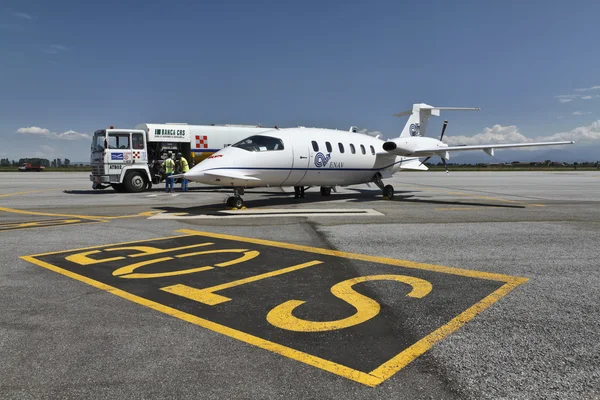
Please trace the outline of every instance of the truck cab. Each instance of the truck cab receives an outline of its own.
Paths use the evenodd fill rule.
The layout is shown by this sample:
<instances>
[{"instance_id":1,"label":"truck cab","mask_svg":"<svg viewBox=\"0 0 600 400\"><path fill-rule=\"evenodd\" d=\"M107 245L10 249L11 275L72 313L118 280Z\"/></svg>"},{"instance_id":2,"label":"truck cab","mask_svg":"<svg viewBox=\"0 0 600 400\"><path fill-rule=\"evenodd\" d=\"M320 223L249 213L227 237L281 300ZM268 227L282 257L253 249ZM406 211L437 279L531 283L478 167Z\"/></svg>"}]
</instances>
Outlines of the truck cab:
<instances>
[{"instance_id":1,"label":"truck cab","mask_svg":"<svg viewBox=\"0 0 600 400\"><path fill-rule=\"evenodd\" d=\"M148 157L146 135L145 130L129 129L116 129L112 127L109 129L97 130L94 134L91 145L91 160L92 173L90 177L94 189L104 189L109 185L119 192L140 192L150 189L155 178L148 164Z\"/></svg>"}]
</instances>

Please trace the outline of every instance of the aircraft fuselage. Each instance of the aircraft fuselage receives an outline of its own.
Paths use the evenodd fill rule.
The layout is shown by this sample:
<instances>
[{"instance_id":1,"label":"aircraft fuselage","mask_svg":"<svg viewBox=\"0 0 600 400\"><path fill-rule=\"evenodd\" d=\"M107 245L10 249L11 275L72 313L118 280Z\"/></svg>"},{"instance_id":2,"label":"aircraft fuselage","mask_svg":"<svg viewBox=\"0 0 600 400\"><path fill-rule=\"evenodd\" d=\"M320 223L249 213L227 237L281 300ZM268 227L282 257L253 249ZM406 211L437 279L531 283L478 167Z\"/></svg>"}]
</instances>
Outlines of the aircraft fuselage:
<instances>
[{"instance_id":1,"label":"aircraft fuselage","mask_svg":"<svg viewBox=\"0 0 600 400\"><path fill-rule=\"evenodd\" d=\"M287 128L270 130L249 138L246 143L238 144L223 149L194 167L184 176L188 179L207 184L238 187L284 186L333 186L358 184L368 182L379 172L383 175L388 175L398 171L402 162L415 159L388 154L382 147L384 141L362 134L327 129L307 128Z\"/></svg>"}]
</instances>

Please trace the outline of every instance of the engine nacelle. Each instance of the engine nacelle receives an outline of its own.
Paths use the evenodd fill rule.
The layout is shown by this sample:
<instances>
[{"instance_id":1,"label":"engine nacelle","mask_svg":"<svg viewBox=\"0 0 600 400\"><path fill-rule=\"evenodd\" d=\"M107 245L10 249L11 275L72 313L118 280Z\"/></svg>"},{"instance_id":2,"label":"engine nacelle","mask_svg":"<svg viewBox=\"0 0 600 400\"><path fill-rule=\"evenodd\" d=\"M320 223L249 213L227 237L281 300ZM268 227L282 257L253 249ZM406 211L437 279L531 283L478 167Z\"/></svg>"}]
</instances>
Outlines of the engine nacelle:
<instances>
[{"instance_id":1,"label":"engine nacelle","mask_svg":"<svg viewBox=\"0 0 600 400\"><path fill-rule=\"evenodd\" d=\"M383 149L391 154L403 156L409 156L418 151L429 149L439 149L442 151L447 145L436 139L424 137L401 137L388 141L383 144Z\"/></svg>"}]
</instances>

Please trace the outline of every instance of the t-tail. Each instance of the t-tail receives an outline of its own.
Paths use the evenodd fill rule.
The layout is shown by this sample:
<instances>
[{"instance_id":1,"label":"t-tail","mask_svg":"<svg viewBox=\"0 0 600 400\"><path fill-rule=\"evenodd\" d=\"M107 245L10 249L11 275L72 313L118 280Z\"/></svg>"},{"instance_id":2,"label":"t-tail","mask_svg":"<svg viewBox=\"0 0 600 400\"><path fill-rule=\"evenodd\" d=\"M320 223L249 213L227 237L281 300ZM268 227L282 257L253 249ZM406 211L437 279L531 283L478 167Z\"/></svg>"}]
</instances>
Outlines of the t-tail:
<instances>
[{"instance_id":1,"label":"t-tail","mask_svg":"<svg viewBox=\"0 0 600 400\"><path fill-rule=\"evenodd\" d=\"M406 137L421 137L425 136L427 127L428 121L431 116L439 116L441 110L477 111L481 110L478 108L450 107L436 107L422 103L417 104L413 104L413 109L399 113L393 115L399 117L410 115L410 116L400 136L401 138Z\"/></svg>"}]
</instances>

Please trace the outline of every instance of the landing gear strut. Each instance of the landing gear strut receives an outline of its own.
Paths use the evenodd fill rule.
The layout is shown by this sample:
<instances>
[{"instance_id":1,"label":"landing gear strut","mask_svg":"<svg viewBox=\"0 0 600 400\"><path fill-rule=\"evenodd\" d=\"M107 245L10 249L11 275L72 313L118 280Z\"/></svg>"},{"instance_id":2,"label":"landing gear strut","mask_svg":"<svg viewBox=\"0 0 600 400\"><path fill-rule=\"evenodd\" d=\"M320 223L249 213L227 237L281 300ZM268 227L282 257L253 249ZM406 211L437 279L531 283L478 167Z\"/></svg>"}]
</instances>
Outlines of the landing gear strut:
<instances>
[{"instance_id":1,"label":"landing gear strut","mask_svg":"<svg viewBox=\"0 0 600 400\"><path fill-rule=\"evenodd\" d=\"M244 202L241 196L241 195L245 194L243 188L234 188L234 196L229 197L227 200L227 206L233 208L240 209L244 207Z\"/></svg>"},{"instance_id":2,"label":"landing gear strut","mask_svg":"<svg viewBox=\"0 0 600 400\"><path fill-rule=\"evenodd\" d=\"M383 194L383 196L389 200L392 200L394 196L394 189L392 185L385 185L384 187L384 184L381 179L381 174L376 174L378 175L375 175L372 181L382 190Z\"/></svg>"}]
</instances>

